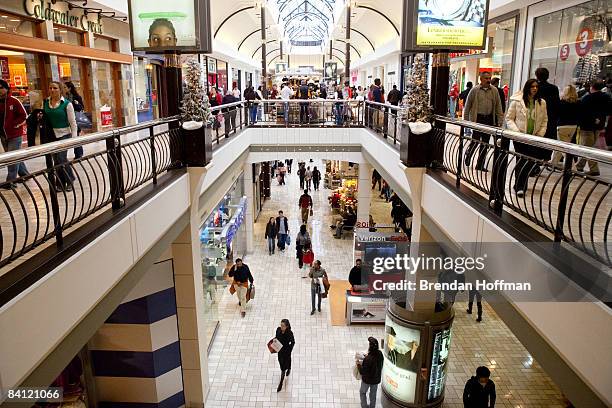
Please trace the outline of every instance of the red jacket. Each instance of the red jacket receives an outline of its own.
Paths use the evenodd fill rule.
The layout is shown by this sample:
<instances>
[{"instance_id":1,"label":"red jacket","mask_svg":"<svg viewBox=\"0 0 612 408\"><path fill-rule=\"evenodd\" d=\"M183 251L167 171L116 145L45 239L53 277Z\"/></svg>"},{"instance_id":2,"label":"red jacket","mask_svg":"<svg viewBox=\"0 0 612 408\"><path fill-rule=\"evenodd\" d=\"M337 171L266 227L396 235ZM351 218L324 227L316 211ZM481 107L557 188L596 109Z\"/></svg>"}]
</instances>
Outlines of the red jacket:
<instances>
[{"instance_id":1,"label":"red jacket","mask_svg":"<svg viewBox=\"0 0 612 408\"><path fill-rule=\"evenodd\" d=\"M4 104L4 119L3 128L7 139L12 139L23 136L23 126L27 117L25 109L19 100L11 96L7 95Z\"/></svg>"}]
</instances>

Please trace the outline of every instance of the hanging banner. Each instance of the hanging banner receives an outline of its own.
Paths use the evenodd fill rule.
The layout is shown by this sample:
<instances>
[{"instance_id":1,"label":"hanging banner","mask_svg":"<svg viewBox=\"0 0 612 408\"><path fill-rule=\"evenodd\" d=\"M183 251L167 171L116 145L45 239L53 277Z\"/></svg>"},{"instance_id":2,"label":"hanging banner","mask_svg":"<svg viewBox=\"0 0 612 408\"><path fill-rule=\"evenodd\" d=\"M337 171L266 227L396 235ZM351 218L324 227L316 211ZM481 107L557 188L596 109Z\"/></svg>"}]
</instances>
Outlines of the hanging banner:
<instances>
[{"instance_id":1,"label":"hanging banner","mask_svg":"<svg viewBox=\"0 0 612 408\"><path fill-rule=\"evenodd\" d=\"M483 49L485 45L489 0L405 0L404 7L404 21L402 43L403 51L426 50L454 50Z\"/></svg>"},{"instance_id":2,"label":"hanging banner","mask_svg":"<svg viewBox=\"0 0 612 408\"><path fill-rule=\"evenodd\" d=\"M212 45L210 17L210 0L130 0L128 4L132 46L132 51L148 51L152 52L167 51L187 51L203 53L212 53Z\"/></svg>"}]
</instances>

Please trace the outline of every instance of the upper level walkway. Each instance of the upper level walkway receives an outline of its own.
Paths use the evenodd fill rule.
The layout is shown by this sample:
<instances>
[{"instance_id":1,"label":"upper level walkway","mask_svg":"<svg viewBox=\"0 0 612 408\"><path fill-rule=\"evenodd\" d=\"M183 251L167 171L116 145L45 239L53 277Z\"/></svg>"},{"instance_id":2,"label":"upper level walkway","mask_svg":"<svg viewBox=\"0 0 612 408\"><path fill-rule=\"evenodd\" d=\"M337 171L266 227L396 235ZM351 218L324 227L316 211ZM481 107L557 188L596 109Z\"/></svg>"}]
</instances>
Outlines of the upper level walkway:
<instances>
[{"instance_id":1,"label":"upper level walkway","mask_svg":"<svg viewBox=\"0 0 612 408\"><path fill-rule=\"evenodd\" d=\"M609 225L612 212L610 197L612 154L605 152L438 117L434 133L422 152L439 163L424 174L422 192L411 191L407 181L405 164L415 159L395 108L368 103L340 104L340 111L336 102L290 102L288 120L284 117L285 102L267 101L260 104L261 120L247 124L248 107L240 103L222 107L224 120L214 132L212 154L200 193L199 212L203 214L225 193L224 187L245 164L301 155L372 164L411 208L423 207L423 222L436 238L449 241L471 255L481 252L483 243L502 242L524 246L524 256L498 267L506 274L508 268L551 279L545 272L552 267L561 271L553 277L566 285L587 288L593 297L590 302L510 303L514 312L497 312L508 321L520 315L528 325L518 337L527 344L530 337L544 339L538 347L557 354L558 359L593 391L594 398L609 402L609 363L597 357L605 348L606 336L586 338L580 333L611 330L609 310L596 300L610 301L610 277ZM147 256L158 241L177 235L176 223L184 223L190 204L188 175L178 160L183 143L174 118L0 155L0 168L26 159L30 174L8 190L0 190L2 248L0 286L0 325L17 329L0 335L0 347L7 351L0 362L2 385L20 385L31 371L135 264ZM549 168L540 160L527 159L507 146L511 140L559 151L569 156L564 169ZM490 133L494 144L481 143L485 171L477 171L464 163L471 129ZM87 156L70 162L70 166L54 165L47 156L84 144ZM591 177L572 169L573 157L593 159L600 164L601 177ZM512 188L519 167L534 170L526 196L519 198ZM55 302L53 298L67 286L83 293L69 305ZM56 176L73 172L72 189L56 187ZM11 359L11 352L25 347L32 352L27 358ZM26 335L43 331L48 334L43 338ZM40 312L40 299L51 299ZM52 316L65 316L63 322L53 321ZM572 326L574 335L561 328ZM33 316L24 322L23 315Z\"/></svg>"}]
</instances>

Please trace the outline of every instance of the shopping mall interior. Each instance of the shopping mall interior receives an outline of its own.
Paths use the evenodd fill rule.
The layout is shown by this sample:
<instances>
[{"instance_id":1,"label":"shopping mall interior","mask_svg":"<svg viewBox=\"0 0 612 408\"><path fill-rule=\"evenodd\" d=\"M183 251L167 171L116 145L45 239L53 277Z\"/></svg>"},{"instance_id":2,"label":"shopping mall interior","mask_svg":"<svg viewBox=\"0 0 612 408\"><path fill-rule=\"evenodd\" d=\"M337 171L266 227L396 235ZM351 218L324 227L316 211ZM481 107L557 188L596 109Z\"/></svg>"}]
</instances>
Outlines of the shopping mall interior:
<instances>
[{"instance_id":1,"label":"shopping mall interior","mask_svg":"<svg viewBox=\"0 0 612 408\"><path fill-rule=\"evenodd\" d=\"M612 0L95 0L1 0L0 5L0 407L139 408L310 408L489 408L595 408L612 406L612 33Z\"/></svg>"}]
</instances>

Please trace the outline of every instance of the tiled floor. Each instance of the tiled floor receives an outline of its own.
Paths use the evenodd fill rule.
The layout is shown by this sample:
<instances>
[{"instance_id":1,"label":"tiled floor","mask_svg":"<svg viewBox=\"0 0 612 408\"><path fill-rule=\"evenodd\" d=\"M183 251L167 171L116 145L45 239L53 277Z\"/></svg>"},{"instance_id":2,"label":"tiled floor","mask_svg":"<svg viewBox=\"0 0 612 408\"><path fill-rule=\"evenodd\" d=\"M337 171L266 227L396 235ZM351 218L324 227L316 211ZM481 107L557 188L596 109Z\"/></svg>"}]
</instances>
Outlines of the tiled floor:
<instances>
[{"instance_id":1,"label":"tiled floor","mask_svg":"<svg viewBox=\"0 0 612 408\"><path fill-rule=\"evenodd\" d=\"M293 244L285 253L268 256L263 236L265 222L281 208L288 217L293 237L298 227L296 202L299 194L296 175L291 175L286 186L272 186L272 200L267 201L255 227L255 253L245 259L255 277L257 297L249 303L246 319L240 317L236 298L224 292L219 305L220 326L209 357L210 387L206 408L235 407L359 407L359 382L353 379L351 372L354 353L367 349L367 336L383 337L383 325L331 327L328 302L323 301L323 312L310 316L310 302L309 283L298 269ZM462 408L462 386L480 364L491 368L497 386L498 400L496 406L517 408L536 407L563 407L560 391L486 303L483 323L478 323L465 313L465 302L456 303L457 315L455 321L444 407ZM308 225L312 237L315 256L333 279L346 279L352 263L352 239L335 240L329 228L330 212L327 203L328 191L313 192L315 215ZM280 372L275 356L268 352L266 345L282 318L289 318L296 338L292 372L282 392L276 393ZM375 199L372 209L383 217L386 211L384 202Z\"/></svg>"}]
</instances>

